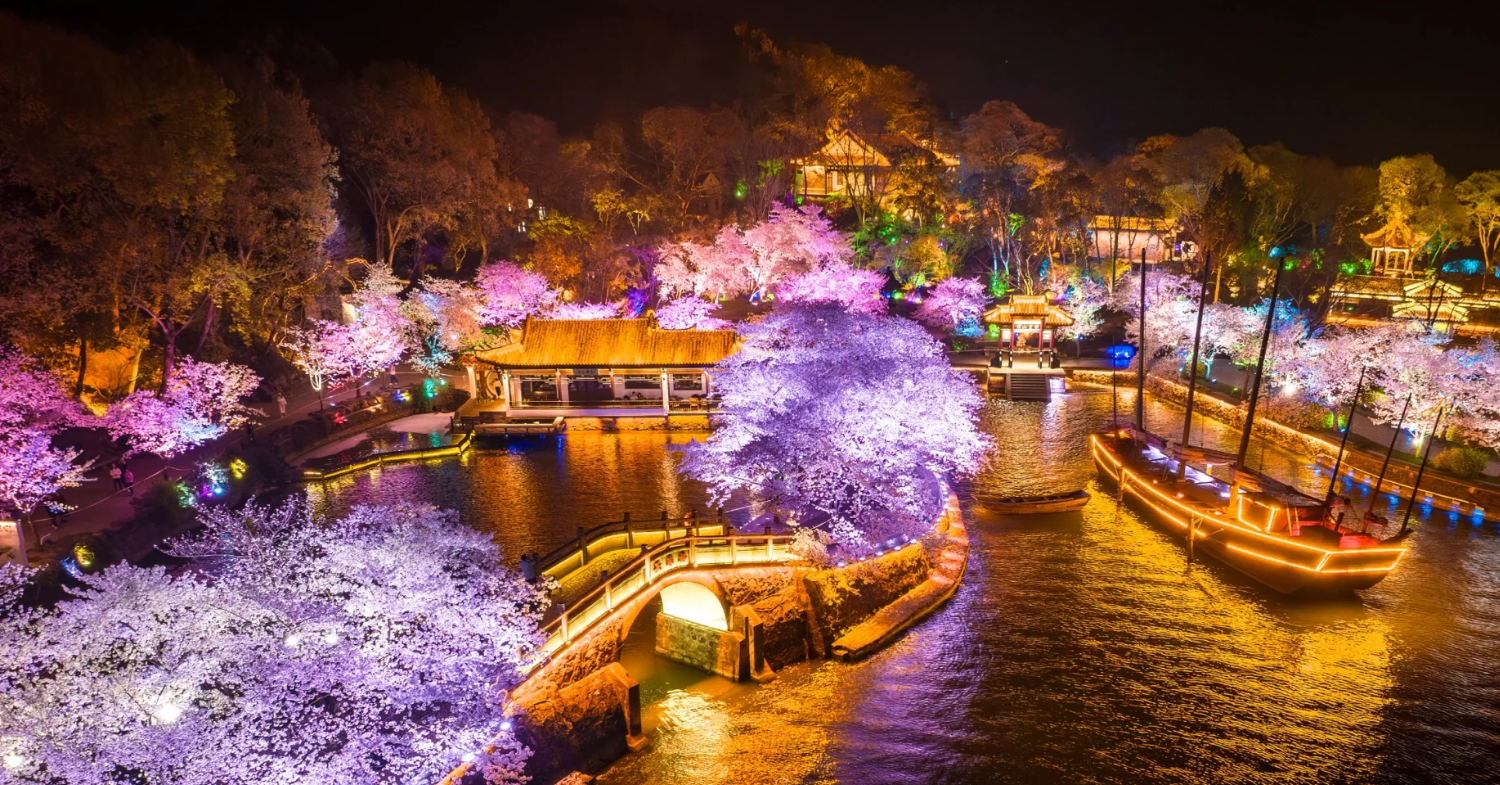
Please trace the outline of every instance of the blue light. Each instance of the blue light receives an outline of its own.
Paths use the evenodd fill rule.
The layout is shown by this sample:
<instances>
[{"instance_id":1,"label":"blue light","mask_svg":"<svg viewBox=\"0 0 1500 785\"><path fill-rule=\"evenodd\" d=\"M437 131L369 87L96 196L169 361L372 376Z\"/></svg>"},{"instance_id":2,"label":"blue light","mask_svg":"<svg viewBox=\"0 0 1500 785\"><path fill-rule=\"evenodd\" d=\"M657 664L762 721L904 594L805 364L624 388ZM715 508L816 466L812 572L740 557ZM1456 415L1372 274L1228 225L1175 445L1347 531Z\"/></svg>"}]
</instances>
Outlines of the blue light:
<instances>
[{"instance_id":1,"label":"blue light","mask_svg":"<svg viewBox=\"0 0 1500 785\"><path fill-rule=\"evenodd\" d=\"M1466 275L1471 275L1482 274L1484 267L1483 263L1479 260L1475 259L1462 259L1449 262L1443 265L1442 271L1446 273L1460 273Z\"/></svg>"}]
</instances>

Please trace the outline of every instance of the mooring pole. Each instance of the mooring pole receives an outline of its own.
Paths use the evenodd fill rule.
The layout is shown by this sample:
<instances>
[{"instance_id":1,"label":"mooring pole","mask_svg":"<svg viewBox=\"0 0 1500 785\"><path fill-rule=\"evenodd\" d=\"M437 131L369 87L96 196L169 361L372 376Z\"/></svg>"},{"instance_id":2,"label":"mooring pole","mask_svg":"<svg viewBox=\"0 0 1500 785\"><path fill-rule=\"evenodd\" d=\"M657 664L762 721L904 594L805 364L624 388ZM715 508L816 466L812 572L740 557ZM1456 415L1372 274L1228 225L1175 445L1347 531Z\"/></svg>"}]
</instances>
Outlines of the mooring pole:
<instances>
[{"instance_id":1,"label":"mooring pole","mask_svg":"<svg viewBox=\"0 0 1500 785\"><path fill-rule=\"evenodd\" d=\"M1139 317L1138 356L1138 372L1137 395L1135 405L1136 427L1139 432L1144 433L1144 389L1146 373L1147 352L1146 331L1147 320L1146 299L1147 284L1146 263L1146 250L1143 246L1141 250L1140 313Z\"/></svg>"}]
</instances>

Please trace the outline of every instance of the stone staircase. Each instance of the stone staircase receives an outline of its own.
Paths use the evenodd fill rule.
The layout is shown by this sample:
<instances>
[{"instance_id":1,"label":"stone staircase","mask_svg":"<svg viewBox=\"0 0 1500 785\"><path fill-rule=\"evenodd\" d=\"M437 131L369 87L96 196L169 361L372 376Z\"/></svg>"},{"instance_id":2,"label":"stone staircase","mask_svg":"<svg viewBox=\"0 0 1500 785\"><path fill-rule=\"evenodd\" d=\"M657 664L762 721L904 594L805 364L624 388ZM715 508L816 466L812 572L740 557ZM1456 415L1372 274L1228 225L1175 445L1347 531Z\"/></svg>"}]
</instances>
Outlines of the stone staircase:
<instances>
[{"instance_id":1,"label":"stone staircase","mask_svg":"<svg viewBox=\"0 0 1500 785\"><path fill-rule=\"evenodd\" d=\"M1007 387L1008 397L1013 400L1023 400L1046 401L1050 400L1049 375L1040 373L1013 372L1009 376Z\"/></svg>"}]
</instances>

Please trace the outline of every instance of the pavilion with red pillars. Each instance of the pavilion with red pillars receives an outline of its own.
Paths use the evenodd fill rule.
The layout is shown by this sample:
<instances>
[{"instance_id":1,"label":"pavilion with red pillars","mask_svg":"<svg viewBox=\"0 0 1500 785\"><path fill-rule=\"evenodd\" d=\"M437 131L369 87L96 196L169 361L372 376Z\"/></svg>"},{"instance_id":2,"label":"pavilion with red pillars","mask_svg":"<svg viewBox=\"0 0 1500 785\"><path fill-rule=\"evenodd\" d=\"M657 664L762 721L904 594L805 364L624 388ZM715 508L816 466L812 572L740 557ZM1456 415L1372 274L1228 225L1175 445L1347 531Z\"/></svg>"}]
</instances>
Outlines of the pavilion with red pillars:
<instances>
[{"instance_id":1,"label":"pavilion with red pillars","mask_svg":"<svg viewBox=\"0 0 1500 785\"><path fill-rule=\"evenodd\" d=\"M1046 368L1057 367L1056 329L1074 324L1073 318L1046 295L1017 295L1010 296L1008 302L997 305L984 314L984 321L999 328L998 367L1013 367L1016 354L1037 354L1037 367Z\"/></svg>"}]
</instances>

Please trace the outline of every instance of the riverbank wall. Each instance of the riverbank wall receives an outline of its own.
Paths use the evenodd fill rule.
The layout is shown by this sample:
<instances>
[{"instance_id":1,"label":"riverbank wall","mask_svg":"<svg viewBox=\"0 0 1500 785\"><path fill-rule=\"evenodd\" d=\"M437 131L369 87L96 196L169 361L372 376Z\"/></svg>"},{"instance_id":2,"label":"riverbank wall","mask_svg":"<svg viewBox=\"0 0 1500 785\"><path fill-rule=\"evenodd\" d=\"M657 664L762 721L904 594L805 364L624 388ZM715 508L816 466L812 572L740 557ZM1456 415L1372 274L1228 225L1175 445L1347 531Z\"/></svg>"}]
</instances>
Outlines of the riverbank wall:
<instances>
[{"instance_id":1,"label":"riverbank wall","mask_svg":"<svg viewBox=\"0 0 1500 785\"><path fill-rule=\"evenodd\" d=\"M1440 508L1493 520L1500 518L1500 489L1442 474L1429 465L1422 479L1422 501ZM1256 419L1253 435L1292 452L1331 465L1339 452L1339 443L1332 439L1300 430L1259 415ZM1243 429L1247 407L1200 390L1195 397L1195 411L1236 428ZM1380 471L1385 455L1371 453L1352 444L1345 450L1341 474L1353 476L1357 481L1373 483ZM1418 469L1401 462L1391 461L1379 491L1410 499ZM1187 385L1147 374L1146 391L1181 406L1187 401ZM1111 372L1076 370L1069 375L1071 380L1095 386L1110 387ZM1135 386L1137 379L1133 372L1119 372L1117 383L1121 386Z\"/></svg>"},{"instance_id":2,"label":"riverbank wall","mask_svg":"<svg viewBox=\"0 0 1500 785\"><path fill-rule=\"evenodd\" d=\"M942 604L954 591L968 559L969 542L955 498L932 534L918 542L852 564L823 567L804 562L709 570L682 579L711 585L726 607L730 630L723 632L659 617L656 633L657 647L671 657L729 677L763 682L775 678L775 670L808 660L865 656L897 639L902 632ZM597 626L559 658L544 664L510 695L518 708L516 734L535 753L527 768L535 783L551 783L575 771L595 773L628 751L645 747L638 685L618 662L620 652L639 609Z\"/></svg>"}]
</instances>

